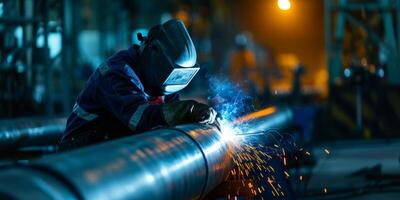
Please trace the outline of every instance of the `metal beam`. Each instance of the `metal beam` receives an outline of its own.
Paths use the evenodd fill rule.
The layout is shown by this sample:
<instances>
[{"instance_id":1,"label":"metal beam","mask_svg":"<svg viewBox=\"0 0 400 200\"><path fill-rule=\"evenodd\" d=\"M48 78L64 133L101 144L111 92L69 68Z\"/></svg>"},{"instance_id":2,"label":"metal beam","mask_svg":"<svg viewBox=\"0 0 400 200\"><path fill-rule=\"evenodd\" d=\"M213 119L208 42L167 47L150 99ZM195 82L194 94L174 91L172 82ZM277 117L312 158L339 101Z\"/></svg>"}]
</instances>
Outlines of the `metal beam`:
<instances>
[{"instance_id":1,"label":"metal beam","mask_svg":"<svg viewBox=\"0 0 400 200\"><path fill-rule=\"evenodd\" d=\"M333 84L340 83L341 81L342 59L343 47L343 43L346 19L346 13L343 11L338 11L336 18L336 23L333 41L334 41L333 50L333 54L334 58L332 61L332 66L329 74L330 78L329 79ZM339 6L344 6L347 4L347 0L339 0Z\"/></svg>"},{"instance_id":2,"label":"metal beam","mask_svg":"<svg viewBox=\"0 0 400 200\"><path fill-rule=\"evenodd\" d=\"M62 94L63 98L62 102L63 108L63 114L67 114L71 111L72 107L71 96L71 67L76 66L76 62L77 58L75 51L76 47L75 30L75 25L74 21L76 16L75 11L76 5L76 1L64 0L63 3L63 21L62 44L62 56L63 68L62 66L64 72L62 78L61 78L63 82L62 87Z\"/></svg>"},{"instance_id":3,"label":"metal beam","mask_svg":"<svg viewBox=\"0 0 400 200\"><path fill-rule=\"evenodd\" d=\"M348 3L348 4L344 6L344 5L335 6L334 5L333 10L338 11L344 11L348 12L355 11L388 11L393 9L395 7L392 4L384 5L378 2L379 3Z\"/></svg>"},{"instance_id":4,"label":"metal beam","mask_svg":"<svg viewBox=\"0 0 400 200\"><path fill-rule=\"evenodd\" d=\"M43 62L44 68L45 78L44 83L45 81L45 110L47 115L52 116L54 113L54 105L52 91L53 86L52 67L49 63L49 46L48 39L49 31L48 27L49 17L49 4L48 0L43 0L43 5L44 9L43 14L43 29L44 47L45 53Z\"/></svg>"},{"instance_id":5,"label":"metal beam","mask_svg":"<svg viewBox=\"0 0 400 200\"><path fill-rule=\"evenodd\" d=\"M383 13L383 22L385 33L385 40L388 46L389 51L388 52L388 65L387 69L388 81L391 84L396 84L396 85L400 84L400 67L399 63L398 58L396 58L398 54L397 52L398 50L394 31L395 25L394 27L393 19L392 10L385 10ZM388 0L382 0L381 3L385 6L391 6L391 2Z\"/></svg>"},{"instance_id":6,"label":"metal beam","mask_svg":"<svg viewBox=\"0 0 400 200\"><path fill-rule=\"evenodd\" d=\"M328 70L328 74L334 73L333 72L333 60L334 58L332 54L332 47L331 22L331 8L332 10L331 0L326 0L324 1L325 5L324 7L325 27L325 41L326 51ZM329 76L329 83L334 83L331 76Z\"/></svg>"},{"instance_id":7,"label":"metal beam","mask_svg":"<svg viewBox=\"0 0 400 200\"><path fill-rule=\"evenodd\" d=\"M345 35L346 22L348 21L349 25L361 27L363 29L367 32L369 37L379 48L383 47L383 49L387 55L387 59L386 63L370 63L377 65L387 64L387 83L389 84L400 85L400 54L399 50L400 42L400 30L399 26L400 22L400 1L396 0L379 0L367 2L363 2L347 0L337 0L333 1L325 0L325 18L326 23L325 28L327 40L329 79L329 84L337 84L341 82L341 70L343 66L343 39ZM378 33L367 26L361 21L350 15L354 11L378 11L381 15L383 27L383 34ZM331 29L331 23L334 23L334 33ZM334 20L330 19L332 15L336 16ZM395 25L393 19L397 16L396 23Z\"/></svg>"}]
</instances>

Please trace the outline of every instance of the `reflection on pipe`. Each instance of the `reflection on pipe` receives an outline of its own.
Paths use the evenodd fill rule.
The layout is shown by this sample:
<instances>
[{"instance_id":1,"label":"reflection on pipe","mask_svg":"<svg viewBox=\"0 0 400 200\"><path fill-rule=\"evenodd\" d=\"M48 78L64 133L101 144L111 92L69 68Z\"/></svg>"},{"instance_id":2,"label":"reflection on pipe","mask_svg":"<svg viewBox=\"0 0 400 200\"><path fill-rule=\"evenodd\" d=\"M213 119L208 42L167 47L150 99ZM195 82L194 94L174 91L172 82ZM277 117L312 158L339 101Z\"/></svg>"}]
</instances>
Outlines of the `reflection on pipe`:
<instances>
[{"instance_id":1,"label":"reflection on pipe","mask_svg":"<svg viewBox=\"0 0 400 200\"><path fill-rule=\"evenodd\" d=\"M20 147L35 146L45 146L52 145L56 144L59 139L63 133L65 128L66 118L54 118L50 119L44 118L32 118L30 119L24 119L8 120L0 121L0 150L11 149L15 149Z\"/></svg>"},{"instance_id":2,"label":"reflection on pipe","mask_svg":"<svg viewBox=\"0 0 400 200\"><path fill-rule=\"evenodd\" d=\"M234 124L239 124L245 122L262 117L264 117L272 114L276 112L277 108L274 106L270 106L272 107L268 107L259 111L254 112L238 118L238 119L235 120Z\"/></svg>"}]
</instances>

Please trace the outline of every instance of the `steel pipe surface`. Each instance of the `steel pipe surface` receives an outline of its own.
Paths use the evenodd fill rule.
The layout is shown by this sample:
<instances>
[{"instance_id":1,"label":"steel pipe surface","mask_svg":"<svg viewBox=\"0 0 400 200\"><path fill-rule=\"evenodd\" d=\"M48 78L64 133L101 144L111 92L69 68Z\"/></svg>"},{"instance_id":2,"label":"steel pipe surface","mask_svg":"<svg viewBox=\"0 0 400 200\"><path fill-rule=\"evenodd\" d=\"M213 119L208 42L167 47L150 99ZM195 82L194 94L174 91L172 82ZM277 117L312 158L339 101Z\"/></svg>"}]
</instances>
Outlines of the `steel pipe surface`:
<instances>
[{"instance_id":1,"label":"steel pipe surface","mask_svg":"<svg viewBox=\"0 0 400 200\"><path fill-rule=\"evenodd\" d=\"M45 195L41 195L42 199L170 199L200 199L224 180L227 176L232 166L231 154L233 150L231 142L217 127L208 125L189 124L170 128L153 130L145 133L59 154L53 155L43 158L24 168L18 168L19 172L15 174L15 168L0 170L0 198L4 196L19 199L25 198L20 192L26 190L34 190L32 194L45 194L47 186L53 188L48 192L61 191L65 193L65 197L50 195L46 198ZM255 126L261 126L259 120L264 119L266 123L272 120L281 123L284 119L276 120L283 115L275 115L281 110L277 110L271 114L257 119ZM292 114L286 114L286 124L290 123ZM37 187L41 180L44 187ZM14 186L8 186L7 182L13 182ZM269 123L268 127L275 126ZM251 124L252 120L245 122ZM35 178L39 181L31 181Z\"/></svg>"},{"instance_id":2,"label":"steel pipe surface","mask_svg":"<svg viewBox=\"0 0 400 200\"><path fill-rule=\"evenodd\" d=\"M0 150L5 150L16 149L22 147L34 146L38 146L55 145L64 132L66 122L66 118L54 118L50 119L46 118L34 118L7 120L0 121Z\"/></svg>"}]
</instances>

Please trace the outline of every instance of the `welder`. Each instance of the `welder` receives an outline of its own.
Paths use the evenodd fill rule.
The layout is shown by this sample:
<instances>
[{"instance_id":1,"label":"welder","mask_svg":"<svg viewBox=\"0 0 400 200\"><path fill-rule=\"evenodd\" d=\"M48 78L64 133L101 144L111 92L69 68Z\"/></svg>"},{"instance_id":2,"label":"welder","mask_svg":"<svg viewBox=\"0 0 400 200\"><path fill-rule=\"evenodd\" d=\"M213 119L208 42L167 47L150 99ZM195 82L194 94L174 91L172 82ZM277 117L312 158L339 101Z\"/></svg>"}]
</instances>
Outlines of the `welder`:
<instances>
[{"instance_id":1,"label":"welder","mask_svg":"<svg viewBox=\"0 0 400 200\"><path fill-rule=\"evenodd\" d=\"M169 127L187 123L198 123L213 124L217 113L214 109L207 105L191 100L180 100L177 92L186 87L199 70L199 66L196 62L197 57L194 45L184 25L181 21L173 19L151 28L147 36L137 34L141 45L133 45L128 49L117 52L102 63L90 77L77 99L71 114L68 119L65 133L60 142L59 150L67 150L143 132L161 126Z\"/></svg>"}]
</instances>

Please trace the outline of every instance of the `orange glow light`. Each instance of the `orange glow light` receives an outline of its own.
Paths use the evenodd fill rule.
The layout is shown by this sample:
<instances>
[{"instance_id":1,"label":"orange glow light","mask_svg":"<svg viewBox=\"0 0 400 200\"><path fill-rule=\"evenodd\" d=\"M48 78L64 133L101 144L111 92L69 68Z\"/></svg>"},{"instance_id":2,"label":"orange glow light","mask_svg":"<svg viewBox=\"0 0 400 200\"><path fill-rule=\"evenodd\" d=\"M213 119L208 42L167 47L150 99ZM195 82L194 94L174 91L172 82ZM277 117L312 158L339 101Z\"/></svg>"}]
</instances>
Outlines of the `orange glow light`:
<instances>
[{"instance_id":1,"label":"orange glow light","mask_svg":"<svg viewBox=\"0 0 400 200\"><path fill-rule=\"evenodd\" d=\"M269 107L262 110L255 112L249 114L241 117L235 120L235 124L248 121L254 119L261 117L263 117L271 114L275 112L276 112L276 107Z\"/></svg>"},{"instance_id":2,"label":"orange glow light","mask_svg":"<svg viewBox=\"0 0 400 200\"><path fill-rule=\"evenodd\" d=\"M277 4L278 4L279 9L284 10L282 11L286 11L290 9L291 7L291 2L288 0L278 0Z\"/></svg>"}]
</instances>

